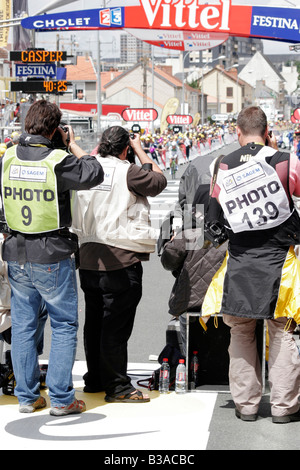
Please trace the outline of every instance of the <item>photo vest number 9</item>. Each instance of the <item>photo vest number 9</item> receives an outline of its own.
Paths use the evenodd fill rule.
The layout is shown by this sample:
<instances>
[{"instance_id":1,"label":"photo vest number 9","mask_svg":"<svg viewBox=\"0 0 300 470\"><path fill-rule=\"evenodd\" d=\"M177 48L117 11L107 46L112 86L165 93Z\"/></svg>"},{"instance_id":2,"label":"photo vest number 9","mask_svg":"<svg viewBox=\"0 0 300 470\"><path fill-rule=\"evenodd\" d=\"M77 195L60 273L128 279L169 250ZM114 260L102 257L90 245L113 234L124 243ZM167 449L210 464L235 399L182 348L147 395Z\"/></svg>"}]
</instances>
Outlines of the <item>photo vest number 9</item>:
<instances>
[{"instance_id":1,"label":"photo vest number 9","mask_svg":"<svg viewBox=\"0 0 300 470\"><path fill-rule=\"evenodd\" d=\"M20 160L17 155L17 146L14 146L7 150L3 158L2 169L2 179L1 183L2 191L2 198L6 221L10 229L21 233L34 234L57 230L60 228L60 222L56 175L55 174L55 166L58 164L66 157L67 153L61 150L55 150L50 153L48 157L43 160L37 161L28 161Z\"/></svg>"}]
</instances>

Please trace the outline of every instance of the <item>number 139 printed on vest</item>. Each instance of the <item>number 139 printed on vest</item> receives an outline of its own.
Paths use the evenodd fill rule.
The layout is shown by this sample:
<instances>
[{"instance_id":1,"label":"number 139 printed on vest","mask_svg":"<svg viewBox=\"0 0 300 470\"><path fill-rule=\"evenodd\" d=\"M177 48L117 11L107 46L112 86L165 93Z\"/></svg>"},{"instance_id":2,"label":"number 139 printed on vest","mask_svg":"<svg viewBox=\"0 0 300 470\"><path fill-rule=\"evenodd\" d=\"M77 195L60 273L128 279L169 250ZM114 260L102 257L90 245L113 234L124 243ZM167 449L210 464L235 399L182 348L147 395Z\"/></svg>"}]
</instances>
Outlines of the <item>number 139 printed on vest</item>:
<instances>
[{"instance_id":1,"label":"number 139 printed on vest","mask_svg":"<svg viewBox=\"0 0 300 470\"><path fill-rule=\"evenodd\" d=\"M219 169L218 180L218 184L221 189L219 197L219 201L222 207L227 220L234 233L246 231L269 229L278 226L290 217L291 213L288 198L281 182L274 168L267 164L265 160L257 156L251 158L251 160L241 166L228 170L223 170Z\"/></svg>"}]
</instances>

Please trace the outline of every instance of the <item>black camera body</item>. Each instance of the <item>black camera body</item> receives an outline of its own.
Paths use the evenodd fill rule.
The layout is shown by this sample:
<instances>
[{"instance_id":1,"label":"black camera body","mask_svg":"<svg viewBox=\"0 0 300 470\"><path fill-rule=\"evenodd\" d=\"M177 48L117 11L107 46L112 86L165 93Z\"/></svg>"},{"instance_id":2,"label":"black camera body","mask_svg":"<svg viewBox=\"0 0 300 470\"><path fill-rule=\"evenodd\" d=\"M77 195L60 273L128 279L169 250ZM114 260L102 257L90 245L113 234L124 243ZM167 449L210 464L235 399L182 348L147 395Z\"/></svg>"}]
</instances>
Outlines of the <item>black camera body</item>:
<instances>
[{"instance_id":1,"label":"black camera body","mask_svg":"<svg viewBox=\"0 0 300 470\"><path fill-rule=\"evenodd\" d=\"M225 242L227 241L228 237L225 228L219 221L216 220L214 221L205 222L204 227L204 235L205 239L211 242L215 248L217 248Z\"/></svg>"},{"instance_id":2,"label":"black camera body","mask_svg":"<svg viewBox=\"0 0 300 470\"><path fill-rule=\"evenodd\" d=\"M4 211L2 204L2 202L0 199L0 233L5 234L9 234L11 233L10 228L9 228L5 218Z\"/></svg>"},{"instance_id":3,"label":"black camera body","mask_svg":"<svg viewBox=\"0 0 300 470\"><path fill-rule=\"evenodd\" d=\"M66 123L62 123L62 121L59 126L65 133L68 133L67 141L67 145L64 144L61 133L57 129L52 139L52 143L54 148L57 149L67 150L68 144L68 143L70 140L69 135L69 131L67 127L66 128Z\"/></svg>"},{"instance_id":4,"label":"black camera body","mask_svg":"<svg viewBox=\"0 0 300 470\"><path fill-rule=\"evenodd\" d=\"M271 139L272 137L272 131L271 129L268 133L268 135ZM269 139L266 139L265 144L267 147L269 145L268 140Z\"/></svg>"},{"instance_id":5,"label":"black camera body","mask_svg":"<svg viewBox=\"0 0 300 470\"><path fill-rule=\"evenodd\" d=\"M3 234L10 234L11 232L11 231L6 221L4 220L0 220L0 233Z\"/></svg>"},{"instance_id":6,"label":"black camera body","mask_svg":"<svg viewBox=\"0 0 300 470\"><path fill-rule=\"evenodd\" d=\"M136 163L135 158L135 153L129 142L129 147L127 153L127 155L126 159L131 163ZM135 138L135 134L134 133L130 133L130 138L133 139Z\"/></svg>"},{"instance_id":7,"label":"black camera body","mask_svg":"<svg viewBox=\"0 0 300 470\"><path fill-rule=\"evenodd\" d=\"M0 364L0 388L2 388L3 394L8 395L14 395L15 381L15 379L12 364L11 356L11 352L10 351L6 351L5 356L5 364Z\"/></svg>"},{"instance_id":8,"label":"black camera body","mask_svg":"<svg viewBox=\"0 0 300 470\"><path fill-rule=\"evenodd\" d=\"M129 144L128 152L127 150L127 155L126 159L131 163L135 163L135 154L133 149Z\"/></svg>"}]
</instances>

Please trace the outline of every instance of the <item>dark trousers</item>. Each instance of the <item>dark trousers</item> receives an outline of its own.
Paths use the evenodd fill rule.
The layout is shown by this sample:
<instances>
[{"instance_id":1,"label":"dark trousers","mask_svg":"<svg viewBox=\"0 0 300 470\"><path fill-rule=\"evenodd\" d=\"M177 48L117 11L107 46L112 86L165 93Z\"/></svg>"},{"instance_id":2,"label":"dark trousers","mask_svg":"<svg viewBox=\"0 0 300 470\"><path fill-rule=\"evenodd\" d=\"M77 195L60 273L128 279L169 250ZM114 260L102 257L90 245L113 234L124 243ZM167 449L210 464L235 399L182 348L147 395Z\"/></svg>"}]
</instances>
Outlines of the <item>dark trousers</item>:
<instances>
[{"instance_id":1,"label":"dark trousers","mask_svg":"<svg viewBox=\"0 0 300 470\"><path fill-rule=\"evenodd\" d=\"M143 269L140 262L131 266L116 271L101 271L79 270L81 286L85 296L85 308L84 345L88 371L84 378L87 386L100 390L104 390L109 395L121 395L135 390L127 373L127 363L128 357L127 344L132 332L136 310L142 294L142 279Z\"/></svg>"}]
</instances>

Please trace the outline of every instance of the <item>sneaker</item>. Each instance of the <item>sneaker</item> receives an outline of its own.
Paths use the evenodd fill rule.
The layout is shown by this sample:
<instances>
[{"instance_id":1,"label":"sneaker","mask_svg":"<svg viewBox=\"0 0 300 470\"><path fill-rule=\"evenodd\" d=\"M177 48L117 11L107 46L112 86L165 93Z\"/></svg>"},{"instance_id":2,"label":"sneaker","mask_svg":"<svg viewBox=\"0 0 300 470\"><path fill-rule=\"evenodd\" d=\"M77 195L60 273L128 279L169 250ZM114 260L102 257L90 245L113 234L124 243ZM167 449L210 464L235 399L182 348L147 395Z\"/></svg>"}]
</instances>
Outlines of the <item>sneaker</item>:
<instances>
[{"instance_id":1,"label":"sneaker","mask_svg":"<svg viewBox=\"0 0 300 470\"><path fill-rule=\"evenodd\" d=\"M19 408L19 412L22 413L32 413L38 409L42 409L42 408L46 407L47 404L45 398L41 396L32 404L24 405L20 405Z\"/></svg>"},{"instance_id":2,"label":"sneaker","mask_svg":"<svg viewBox=\"0 0 300 470\"><path fill-rule=\"evenodd\" d=\"M75 399L70 405L68 405L60 407L51 407L50 411L50 415L57 416L62 416L70 414L77 414L86 411L86 406L84 401Z\"/></svg>"}]
</instances>

